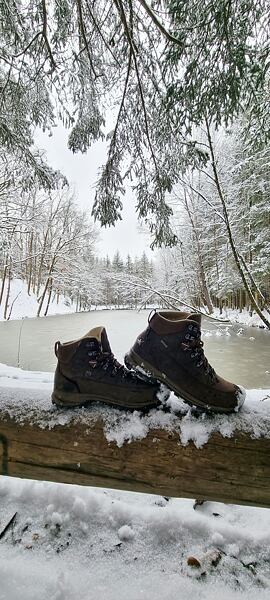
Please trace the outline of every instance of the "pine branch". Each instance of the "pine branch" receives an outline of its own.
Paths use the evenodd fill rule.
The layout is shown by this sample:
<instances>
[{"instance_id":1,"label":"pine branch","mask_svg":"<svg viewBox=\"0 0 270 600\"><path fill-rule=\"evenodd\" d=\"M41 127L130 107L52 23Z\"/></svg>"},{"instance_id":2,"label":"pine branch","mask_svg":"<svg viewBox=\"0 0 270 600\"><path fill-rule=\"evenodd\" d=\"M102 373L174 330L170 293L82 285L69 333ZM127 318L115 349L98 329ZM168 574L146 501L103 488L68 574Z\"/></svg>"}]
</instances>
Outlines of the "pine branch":
<instances>
[{"instance_id":1,"label":"pine branch","mask_svg":"<svg viewBox=\"0 0 270 600\"><path fill-rule=\"evenodd\" d=\"M155 25L166 39L168 41L178 45L182 48L183 48L183 43L178 39L171 34L170 34L157 17L154 12L149 6L145 0L138 0L138 1L148 14Z\"/></svg>"},{"instance_id":2,"label":"pine branch","mask_svg":"<svg viewBox=\"0 0 270 600\"><path fill-rule=\"evenodd\" d=\"M95 70L90 52L86 34L82 11L82 7L81 0L76 0L77 7L78 11L79 22L81 34L85 45L85 47L91 68L95 78L97 79L98 76Z\"/></svg>"},{"instance_id":3,"label":"pine branch","mask_svg":"<svg viewBox=\"0 0 270 600\"><path fill-rule=\"evenodd\" d=\"M46 0L42 0L42 4L43 22L42 36L45 42L46 47L50 58L51 66L51 74L55 69L56 71L56 63L54 59L50 44L48 39L47 26L47 15Z\"/></svg>"}]
</instances>

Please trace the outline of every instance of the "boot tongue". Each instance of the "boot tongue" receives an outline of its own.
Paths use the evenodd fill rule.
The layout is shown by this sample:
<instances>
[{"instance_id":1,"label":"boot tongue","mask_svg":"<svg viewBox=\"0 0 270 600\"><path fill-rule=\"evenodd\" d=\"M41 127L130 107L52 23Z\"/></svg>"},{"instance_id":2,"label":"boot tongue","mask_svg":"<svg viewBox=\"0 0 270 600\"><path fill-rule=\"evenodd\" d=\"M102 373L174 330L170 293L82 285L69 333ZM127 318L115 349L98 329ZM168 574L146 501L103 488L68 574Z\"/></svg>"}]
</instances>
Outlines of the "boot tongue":
<instances>
[{"instance_id":1,"label":"boot tongue","mask_svg":"<svg viewBox=\"0 0 270 600\"><path fill-rule=\"evenodd\" d=\"M90 338L93 340L93 344L96 344L97 349L101 347L102 351L105 352L112 353L111 349L106 332L105 328L103 326L99 326L92 329L83 337L86 338Z\"/></svg>"},{"instance_id":2,"label":"boot tongue","mask_svg":"<svg viewBox=\"0 0 270 600\"><path fill-rule=\"evenodd\" d=\"M201 326L201 314L197 313L191 313L187 318L187 320L191 320L196 322L199 326L200 328Z\"/></svg>"},{"instance_id":3,"label":"boot tongue","mask_svg":"<svg viewBox=\"0 0 270 600\"><path fill-rule=\"evenodd\" d=\"M105 328L102 328L101 335L101 340L100 338L102 350L104 352L112 353L110 345L108 339L107 335L106 330Z\"/></svg>"}]
</instances>

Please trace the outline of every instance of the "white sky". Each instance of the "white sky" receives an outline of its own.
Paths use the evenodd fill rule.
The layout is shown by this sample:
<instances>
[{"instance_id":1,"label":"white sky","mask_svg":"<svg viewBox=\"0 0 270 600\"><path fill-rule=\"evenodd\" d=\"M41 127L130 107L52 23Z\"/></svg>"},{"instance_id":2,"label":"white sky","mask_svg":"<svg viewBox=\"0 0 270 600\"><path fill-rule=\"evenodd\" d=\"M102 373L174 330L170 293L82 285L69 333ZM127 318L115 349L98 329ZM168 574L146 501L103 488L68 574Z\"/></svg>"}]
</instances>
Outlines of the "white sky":
<instances>
[{"instance_id":1,"label":"white sky","mask_svg":"<svg viewBox=\"0 0 270 600\"><path fill-rule=\"evenodd\" d=\"M49 165L54 168L60 170L74 187L77 199L78 205L91 213L95 192L94 186L98 176L98 169L105 162L106 154L106 144L98 141L88 150L87 154L73 154L67 146L68 131L60 124L54 129L51 137L40 130L36 131L35 140L36 145L46 151ZM124 206L122 215L123 220L114 227L101 228L97 222L97 227L100 231L100 237L97 246L97 251L100 256L113 255L118 248L123 259L128 253L133 257L141 255L145 249L149 258L154 256L149 247L151 238L139 230L135 210L135 198L130 188L122 199Z\"/></svg>"}]
</instances>

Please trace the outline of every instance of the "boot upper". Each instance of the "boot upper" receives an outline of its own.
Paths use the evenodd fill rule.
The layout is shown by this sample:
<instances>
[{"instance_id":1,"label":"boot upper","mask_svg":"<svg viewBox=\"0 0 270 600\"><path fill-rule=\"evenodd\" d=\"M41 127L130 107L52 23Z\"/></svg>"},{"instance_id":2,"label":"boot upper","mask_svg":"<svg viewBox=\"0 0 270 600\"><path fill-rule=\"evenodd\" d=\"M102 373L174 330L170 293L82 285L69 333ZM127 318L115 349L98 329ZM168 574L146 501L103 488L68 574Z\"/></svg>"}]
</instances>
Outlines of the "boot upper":
<instances>
[{"instance_id":1,"label":"boot upper","mask_svg":"<svg viewBox=\"0 0 270 600\"><path fill-rule=\"evenodd\" d=\"M129 370L124 366L119 363L112 352L104 326L93 329L84 336L78 340L61 344L59 341L55 346L55 352L58 359L58 365L63 375L77 382L78 388L85 392L89 386L90 382L99 382L113 386L119 386L123 388L133 389L137 391L144 391L147 389L156 390L160 389L158 383L153 383L143 380L134 372Z\"/></svg>"},{"instance_id":2,"label":"boot upper","mask_svg":"<svg viewBox=\"0 0 270 600\"><path fill-rule=\"evenodd\" d=\"M148 327L137 339L133 348L137 355L149 365L153 366L157 371L161 372L163 381L168 380L168 385L173 384L170 389L178 390L184 394L201 400L211 407L237 410L243 402L245 397L241 388L217 375L205 356L201 339L201 315L196 313L188 313L173 311L156 312L150 319Z\"/></svg>"}]
</instances>

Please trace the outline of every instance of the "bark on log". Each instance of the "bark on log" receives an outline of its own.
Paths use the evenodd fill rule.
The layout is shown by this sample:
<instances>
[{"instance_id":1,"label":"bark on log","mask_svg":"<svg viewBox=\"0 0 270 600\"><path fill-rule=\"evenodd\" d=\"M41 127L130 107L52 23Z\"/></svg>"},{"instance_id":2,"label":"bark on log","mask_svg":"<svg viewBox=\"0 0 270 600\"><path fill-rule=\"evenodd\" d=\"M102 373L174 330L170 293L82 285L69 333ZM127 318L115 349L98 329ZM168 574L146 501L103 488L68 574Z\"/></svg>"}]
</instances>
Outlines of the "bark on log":
<instances>
[{"instance_id":1,"label":"bark on log","mask_svg":"<svg viewBox=\"0 0 270 600\"><path fill-rule=\"evenodd\" d=\"M97 486L178 497L184 497L258 506L270 507L270 439L252 439L248 434L238 433L232 438L225 438L216 433L211 436L207 444L198 450L191 441L187 446L182 446L178 435L161 429L151 430L144 439L126 443L120 449L115 442L108 443L103 430L103 423L101 419L91 425L82 423L56 426L52 429L43 429L26 421L23 426L0 411L0 474L17 477L93 486Z\"/></svg>"}]
</instances>

